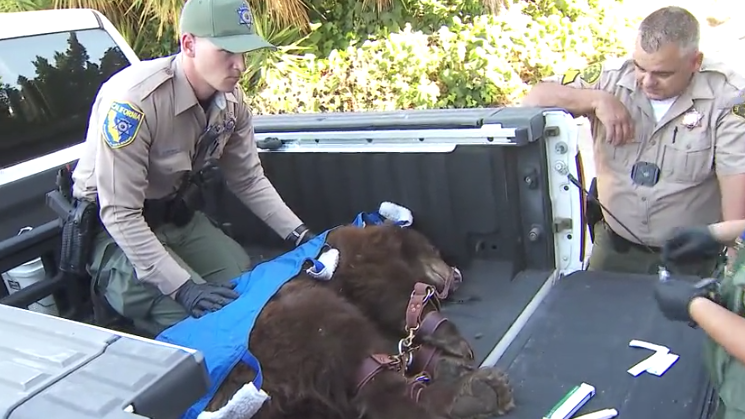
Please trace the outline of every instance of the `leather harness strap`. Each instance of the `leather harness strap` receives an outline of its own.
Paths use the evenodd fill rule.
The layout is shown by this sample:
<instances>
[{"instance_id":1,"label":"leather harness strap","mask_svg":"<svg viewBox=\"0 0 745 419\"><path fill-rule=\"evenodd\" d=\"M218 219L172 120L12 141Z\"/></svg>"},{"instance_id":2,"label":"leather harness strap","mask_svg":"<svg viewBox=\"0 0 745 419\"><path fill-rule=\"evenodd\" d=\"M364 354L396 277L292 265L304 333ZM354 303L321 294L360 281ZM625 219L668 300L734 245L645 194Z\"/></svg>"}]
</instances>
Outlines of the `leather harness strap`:
<instances>
[{"instance_id":1,"label":"leather harness strap","mask_svg":"<svg viewBox=\"0 0 745 419\"><path fill-rule=\"evenodd\" d=\"M436 311L440 310L440 304L438 298L433 298L438 290L432 285L421 282L417 282L410 297L406 312L406 331L416 330L420 327L421 317L425 305L429 303L433 304Z\"/></svg>"},{"instance_id":2,"label":"leather harness strap","mask_svg":"<svg viewBox=\"0 0 745 419\"><path fill-rule=\"evenodd\" d=\"M419 402L423 391L427 387L427 383L430 381L430 377L425 371L410 378L407 383L408 395L410 398L416 402Z\"/></svg>"},{"instance_id":3,"label":"leather harness strap","mask_svg":"<svg viewBox=\"0 0 745 419\"><path fill-rule=\"evenodd\" d=\"M407 370L412 373L421 373L425 372L431 375L434 375L434 368L436 364L434 361L442 351L432 345L424 344L419 347L413 352L411 362Z\"/></svg>"},{"instance_id":4,"label":"leather harness strap","mask_svg":"<svg viewBox=\"0 0 745 419\"><path fill-rule=\"evenodd\" d=\"M401 362L392 356L387 354L372 354L364 359L358 371L358 383L355 389L355 393L359 392L362 388L378 374L384 370L392 370L397 372L401 372Z\"/></svg>"},{"instance_id":5,"label":"leather harness strap","mask_svg":"<svg viewBox=\"0 0 745 419\"><path fill-rule=\"evenodd\" d=\"M355 389L355 395L378 374L385 370L389 370L401 373L401 362L393 356L386 354L373 354L364 359L358 373L358 383ZM430 375L425 372L423 372L407 379L406 386L407 395L416 402L419 402L422 393L430 379Z\"/></svg>"},{"instance_id":6,"label":"leather harness strap","mask_svg":"<svg viewBox=\"0 0 745 419\"><path fill-rule=\"evenodd\" d=\"M356 394L377 375L384 370L394 371L398 373L414 372L416 374L407 381L407 386L409 397L418 402L432 375L434 365L433 361L441 351L433 346L424 344L413 348L409 347L410 353L408 366L404 366L402 358L386 354L372 354L364 359L358 370L355 390ZM416 282L406 309L405 326L410 338L432 335L441 325L449 320L440 313L441 306L440 301L446 298L450 292L454 292L462 282L462 276L457 269L453 267L452 274L446 280L441 292L435 286L422 282ZM422 317L423 309L429 304L433 305L433 309ZM410 345L414 342L409 341L406 345Z\"/></svg>"},{"instance_id":7,"label":"leather harness strap","mask_svg":"<svg viewBox=\"0 0 745 419\"><path fill-rule=\"evenodd\" d=\"M441 325L449 320L442 315L440 311L436 310L435 311L431 311L425 315L419 327L417 335L425 336L429 336L433 334Z\"/></svg>"},{"instance_id":8,"label":"leather harness strap","mask_svg":"<svg viewBox=\"0 0 745 419\"><path fill-rule=\"evenodd\" d=\"M458 269L453 267L451 270L451 274L445 280L442 291L437 290L436 295L440 300L446 300L451 292L455 293L463 281L462 275Z\"/></svg>"},{"instance_id":9,"label":"leather harness strap","mask_svg":"<svg viewBox=\"0 0 745 419\"><path fill-rule=\"evenodd\" d=\"M440 313L441 305L439 295L445 294L456 281L446 283L443 292L438 294L432 285L420 282L416 283L407 307L406 318L406 329L409 333L414 332L412 337L420 339L424 337L433 335L440 326L449 320ZM409 346L411 350L409 364L406 372L413 373L427 373L434 377L436 361L442 350L431 345L424 343L415 347ZM433 309L422 318L423 309L428 303L433 305ZM454 276L459 276L457 269L453 269ZM408 342L411 346L414 342ZM473 359L473 350L471 354Z\"/></svg>"}]
</instances>

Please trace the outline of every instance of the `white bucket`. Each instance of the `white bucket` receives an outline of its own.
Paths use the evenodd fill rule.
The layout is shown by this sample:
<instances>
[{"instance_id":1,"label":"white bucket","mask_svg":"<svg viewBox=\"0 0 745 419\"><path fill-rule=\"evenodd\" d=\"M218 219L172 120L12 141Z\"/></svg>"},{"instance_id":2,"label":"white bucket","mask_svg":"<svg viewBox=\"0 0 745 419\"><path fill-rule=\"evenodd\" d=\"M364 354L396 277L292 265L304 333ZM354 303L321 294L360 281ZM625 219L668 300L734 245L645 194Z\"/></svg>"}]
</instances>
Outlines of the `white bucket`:
<instances>
[{"instance_id":1,"label":"white bucket","mask_svg":"<svg viewBox=\"0 0 745 419\"><path fill-rule=\"evenodd\" d=\"M6 272L1 275L10 294L12 294L22 289L45 279L46 275L41 258L36 258ZM48 296L29 306L29 310L55 316L59 316L58 310L52 296ZM19 231L19 235L25 232L32 230L32 227L25 227Z\"/></svg>"}]
</instances>

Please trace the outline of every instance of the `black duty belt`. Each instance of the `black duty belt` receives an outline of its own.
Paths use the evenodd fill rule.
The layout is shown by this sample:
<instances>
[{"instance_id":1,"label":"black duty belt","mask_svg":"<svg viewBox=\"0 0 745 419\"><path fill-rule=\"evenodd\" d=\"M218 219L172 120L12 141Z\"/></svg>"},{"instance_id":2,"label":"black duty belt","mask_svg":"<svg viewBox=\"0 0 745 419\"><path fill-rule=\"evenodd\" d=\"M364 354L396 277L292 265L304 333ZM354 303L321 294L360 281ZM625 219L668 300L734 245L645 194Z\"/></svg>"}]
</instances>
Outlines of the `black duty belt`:
<instances>
[{"instance_id":1,"label":"black duty belt","mask_svg":"<svg viewBox=\"0 0 745 419\"><path fill-rule=\"evenodd\" d=\"M627 253L632 247L644 253L650 253L650 249L655 254L662 252L662 247L648 246L630 241L614 232L604 219L602 223L610 238L614 250L621 253Z\"/></svg>"}]
</instances>

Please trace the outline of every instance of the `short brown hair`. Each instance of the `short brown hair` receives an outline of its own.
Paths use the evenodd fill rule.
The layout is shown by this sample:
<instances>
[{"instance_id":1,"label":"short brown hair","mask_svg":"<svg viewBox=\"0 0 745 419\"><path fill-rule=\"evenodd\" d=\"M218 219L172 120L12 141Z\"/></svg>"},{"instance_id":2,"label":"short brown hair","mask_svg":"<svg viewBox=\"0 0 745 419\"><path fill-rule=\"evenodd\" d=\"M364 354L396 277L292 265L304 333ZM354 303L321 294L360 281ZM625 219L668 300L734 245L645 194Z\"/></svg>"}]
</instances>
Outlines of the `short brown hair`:
<instances>
[{"instance_id":1,"label":"short brown hair","mask_svg":"<svg viewBox=\"0 0 745 419\"><path fill-rule=\"evenodd\" d=\"M700 33L699 23L695 16L685 9L681 7L673 6L668 6L657 10L653 12L642 21L639 27L638 34L641 46L644 51L648 53L652 53L657 52L664 44L673 43L686 52L697 51L699 47Z\"/></svg>"}]
</instances>

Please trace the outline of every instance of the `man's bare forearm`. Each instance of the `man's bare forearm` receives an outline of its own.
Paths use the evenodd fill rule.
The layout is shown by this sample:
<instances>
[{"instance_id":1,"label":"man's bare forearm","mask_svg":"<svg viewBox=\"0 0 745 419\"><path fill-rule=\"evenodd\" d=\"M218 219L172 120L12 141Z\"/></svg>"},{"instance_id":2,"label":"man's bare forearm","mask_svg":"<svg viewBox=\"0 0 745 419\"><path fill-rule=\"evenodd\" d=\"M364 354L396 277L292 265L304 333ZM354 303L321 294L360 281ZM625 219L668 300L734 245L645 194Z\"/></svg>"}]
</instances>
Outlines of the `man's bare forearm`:
<instances>
[{"instance_id":1,"label":"man's bare forearm","mask_svg":"<svg viewBox=\"0 0 745 419\"><path fill-rule=\"evenodd\" d=\"M522 101L522 106L551 107L557 107L565 109L576 116L589 116L593 113L600 98L608 93L600 90L576 88L562 85L554 82L542 82L535 85Z\"/></svg>"},{"instance_id":2,"label":"man's bare forearm","mask_svg":"<svg viewBox=\"0 0 745 419\"><path fill-rule=\"evenodd\" d=\"M722 208L722 218L725 222L729 221L745 219L745 175L741 174L733 175L719 175L718 178L720 189L722 192L721 204ZM730 261L730 267L736 258L736 250L732 247L732 241L725 242L730 248L726 251Z\"/></svg>"},{"instance_id":3,"label":"man's bare forearm","mask_svg":"<svg viewBox=\"0 0 745 419\"><path fill-rule=\"evenodd\" d=\"M719 175L718 177L722 198L722 220L725 221L745 219L745 174L736 174L734 175Z\"/></svg>"},{"instance_id":4,"label":"man's bare forearm","mask_svg":"<svg viewBox=\"0 0 745 419\"><path fill-rule=\"evenodd\" d=\"M725 245L730 246L734 245L735 240L745 232L745 216L744 219L734 220L729 220L710 225L709 227L715 239L719 242Z\"/></svg>"},{"instance_id":5,"label":"man's bare forearm","mask_svg":"<svg viewBox=\"0 0 745 419\"><path fill-rule=\"evenodd\" d=\"M745 319L734 313L705 298L696 298L690 303L689 310L692 319L717 343L723 347L728 353L737 359L741 363L745 362Z\"/></svg>"}]
</instances>

